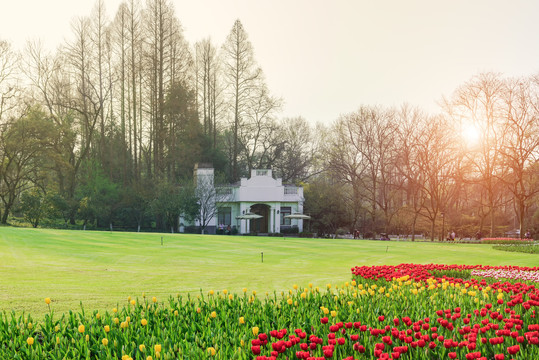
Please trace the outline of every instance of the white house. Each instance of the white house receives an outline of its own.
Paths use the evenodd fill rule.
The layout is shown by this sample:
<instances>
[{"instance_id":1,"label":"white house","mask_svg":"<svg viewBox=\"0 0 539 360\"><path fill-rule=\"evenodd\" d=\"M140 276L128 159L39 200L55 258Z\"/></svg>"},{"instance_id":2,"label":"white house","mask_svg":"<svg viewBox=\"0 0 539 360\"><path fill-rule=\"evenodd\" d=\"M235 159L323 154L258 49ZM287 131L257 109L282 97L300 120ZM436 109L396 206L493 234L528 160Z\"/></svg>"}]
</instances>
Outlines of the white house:
<instances>
[{"instance_id":1,"label":"white house","mask_svg":"<svg viewBox=\"0 0 539 360\"><path fill-rule=\"evenodd\" d=\"M302 214L304 200L302 187L292 185L282 184L282 179L273 179L272 170L267 169L263 170L251 170L251 178L242 178L238 183L215 187L215 199L213 208L217 210L214 215L207 222L206 233L215 233L218 228L236 228L240 234L252 232L261 233L278 233L288 228L297 227L299 232L303 231L303 219L286 219L286 215L297 213ZM195 182L198 188L214 186L214 170L211 165L197 164L194 170ZM246 213L248 218L254 213L262 217L255 219L244 219Z\"/></svg>"}]
</instances>

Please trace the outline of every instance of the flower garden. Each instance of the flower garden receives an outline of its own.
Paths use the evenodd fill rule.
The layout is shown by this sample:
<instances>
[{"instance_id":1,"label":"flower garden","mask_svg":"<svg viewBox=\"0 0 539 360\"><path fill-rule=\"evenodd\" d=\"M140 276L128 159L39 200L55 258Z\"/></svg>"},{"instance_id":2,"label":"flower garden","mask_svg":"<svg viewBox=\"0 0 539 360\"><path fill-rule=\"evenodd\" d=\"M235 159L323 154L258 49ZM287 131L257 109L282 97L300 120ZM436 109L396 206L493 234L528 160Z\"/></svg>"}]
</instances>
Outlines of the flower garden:
<instances>
[{"instance_id":1,"label":"flower garden","mask_svg":"<svg viewBox=\"0 0 539 360\"><path fill-rule=\"evenodd\" d=\"M395 266L365 266L352 268L352 279L340 285L329 284L323 289L310 284L281 293L261 294L245 289L239 294L232 294L225 290L205 292L193 297L176 296L165 300L143 295L138 298L127 298L125 305L105 312L86 313L84 309L59 316L54 313L54 303L48 298L42 303L50 312L41 320L35 320L30 316L4 313L0 321L0 358L5 359L255 359L528 359L539 359L539 323L536 313L539 306L538 267L430 265L403 264ZM471 272L471 278L464 279L454 275Z\"/></svg>"}]
</instances>

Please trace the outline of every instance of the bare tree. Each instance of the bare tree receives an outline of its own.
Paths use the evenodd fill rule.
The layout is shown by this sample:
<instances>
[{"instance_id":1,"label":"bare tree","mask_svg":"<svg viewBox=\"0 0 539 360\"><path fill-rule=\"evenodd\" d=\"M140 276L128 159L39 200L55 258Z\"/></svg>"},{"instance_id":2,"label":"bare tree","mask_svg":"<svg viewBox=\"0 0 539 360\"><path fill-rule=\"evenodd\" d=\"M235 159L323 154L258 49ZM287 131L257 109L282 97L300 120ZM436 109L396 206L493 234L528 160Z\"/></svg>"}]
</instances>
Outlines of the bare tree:
<instances>
[{"instance_id":1,"label":"bare tree","mask_svg":"<svg viewBox=\"0 0 539 360\"><path fill-rule=\"evenodd\" d=\"M196 186L195 193L199 207L199 221L202 233L204 234L206 228L211 221L213 219L217 217L219 209L219 203L223 202L230 198L230 194L227 187L220 186L215 183L214 177L206 176L201 176L196 178L197 182Z\"/></svg>"},{"instance_id":2,"label":"bare tree","mask_svg":"<svg viewBox=\"0 0 539 360\"><path fill-rule=\"evenodd\" d=\"M422 181L416 185L421 186L421 190L425 199L421 215L428 219L431 224L431 240L434 240L436 223L439 216L446 211L447 207L451 200L455 189L455 178L458 173L459 160L461 155L458 151L458 143L447 130L449 127L446 119L440 116L428 118L426 125L421 130L420 134L415 140L418 145L418 170L423 176ZM441 234L442 239L445 234Z\"/></svg>"},{"instance_id":3,"label":"bare tree","mask_svg":"<svg viewBox=\"0 0 539 360\"><path fill-rule=\"evenodd\" d=\"M117 86L119 86L119 95L111 102L119 103L120 125L120 132L123 146L121 155L122 165L122 180L124 185L127 185L127 180L130 168L128 158L128 154L131 150L132 143L127 138L131 139L131 122L129 117L130 105L128 70L129 40L128 35L129 13L129 6L124 1L119 7L114 20L111 26L113 52L117 59L114 70L118 77Z\"/></svg>"},{"instance_id":4,"label":"bare tree","mask_svg":"<svg viewBox=\"0 0 539 360\"><path fill-rule=\"evenodd\" d=\"M519 223L521 238L526 230L524 221L530 201L539 190L534 181L533 167L539 159L539 115L539 83L533 79L521 78L507 80L504 97L506 114L502 130L504 135L501 140L502 144L501 152L503 157L504 164L510 171L503 179L514 198L515 213Z\"/></svg>"},{"instance_id":5,"label":"bare tree","mask_svg":"<svg viewBox=\"0 0 539 360\"><path fill-rule=\"evenodd\" d=\"M374 107L361 107L357 112L342 116L337 122L333 130L335 134L329 146L329 165L344 181L349 183L352 187L357 208L356 215L364 208L369 214L372 229L378 228L379 215L382 215L383 229L387 230L400 206L397 196L401 188L398 183L401 179L394 164L395 152L395 140L397 128L393 110L385 110Z\"/></svg>"},{"instance_id":6,"label":"bare tree","mask_svg":"<svg viewBox=\"0 0 539 360\"><path fill-rule=\"evenodd\" d=\"M499 179L504 177L505 170L502 164L501 150L503 133L501 125L504 117L504 81L498 74L484 73L476 76L456 90L451 99L445 99L444 106L448 114L453 120L453 127L456 133L461 134L467 130L466 128L472 126L472 131L477 131L480 135L476 144L466 144L467 139L459 139L465 148L464 159L470 169L464 178L466 183L479 185L481 194L476 198L478 202L478 213L481 215L479 229L483 229L483 220L486 216L490 216L490 235L493 236L495 231L495 216L504 199Z\"/></svg>"},{"instance_id":7,"label":"bare tree","mask_svg":"<svg viewBox=\"0 0 539 360\"><path fill-rule=\"evenodd\" d=\"M146 67L146 80L148 85L150 124L150 146L151 160L154 175L159 178L165 174L166 166L165 160L167 149L165 141L167 134L171 129L167 127L164 116L164 111L166 92L172 84L181 83L189 78L192 65L192 61L187 44L183 37L181 25L175 16L172 4L167 0L148 0L143 16L144 29L146 34L144 50Z\"/></svg>"},{"instance_id":8,"label":"bare tree","mask_svg":"<svg viewBox=\"0 0 539 360\"><path fill-rule=\"evenodd\" d=\"M313 164L316 155L315 140L315 132L304 118L300 117L283 119L279 124L276 138L278 141L275 151L275 160L272 167L277 175L286 183L292 183L300 181L305 181L314 173Z\"/></svg>"},{"instance_id":9,"label":"bare tree","mask_svg":"<svg viewBox=\"0 0 539 360\"><path fill-rule=\"evenodd\" d=\"M54 162L53 169L56 173L60 192L72 206L70 220L73 224L76 209L75 202L75 192L77 185L77 178L81 165L87 158L91 150L97 122L100 116L102 104L99 97L99 86L92 74L95 65L90 38L90 21L86 18L78 18L73 21L72 25L74 38L64 47L54 55L48 55L44 53L39 43L29 43L27 47L27 65L26 74L30 80L35 90L35 98L44 104L54 124L56 137L53 145L52 158Z\"/></svg>"},{"instance_id":10,"label":"bare tree","mask_svg":"<svg viewBox=\"0 0 539 360\"><path fill-rule=\"evenodd\" d=\"M18 93L18 89L16 84L17 76L17 66L16 66L19 56L11 50L10 44L6 41L0 40L0 124L5 122L4 116L12 110L16 105L15 99Z\"/></svg>"},{"instance_id":11,"label":"bare tree","mask_svg":"<svg viewBox=\"0 0 539 360\"><path fill-rule=\"evenodd\" d=\"M212 145L214 149L217 147L217 133L218 129L217 120L221 116L223 105L223 91L221 83L221 70L220 61L217 52L217 48L212 44L209 38L201 41L195 44L196 61L195 59L196 75L197 99L200 116L202 117L204 132L212 141Z\"/></svg>"},{"instance_id":12,"label":"bare tree","mask_svg":"<svg viewBox=\"0 0 539 360\"><path fill-rule=\"evenodd\" d=\"M223 46L224 76L228 94L232 121L231 161L232 165L232 172L231 177L234 181L239 179L239 174L238 161L240 150L239 135L240 129L247 115L253 91L257 86L257 80L261 75L261 69L257 67L254 58L253 48L247 34L240 21L236 20L232 29Z\"/></svg>"},{"instance_id":13,"label":"bare tree","mask_svg":"<svg viewBox=\"0 0 539 360\"><path fill-rule=\"evenodd\" d=\"M404 179L401 186L405 194L405 199L402 211L411 215L411 225L412 241L415 240L417 222L426 201L425 192L421 191L424 184L424 175L420 170L421 165L420 160L420 141L422 128L425 124L426 115L417 110L404 105L397 114L399 130L396 134L396 142L400 145L395 160L395 164L400 174Z\"/></svg>"},{"instance_id":14,"label":"bare tree","mask_svg":"<svg viewBox=\"0 0 539 360\"><path fill-rule=\"evenodd\" d=\"M86 70L90 73L94 73L93 76L96 86L96 96L99 103L99 142L98 151L101 163L106 164L106 153L105 145L107 121L105 113L106 108L105 104L110 94L110 87L106 86L107 78L112 80L111 76L106 74L106 66L107 58L110 58L110 31L108 28L108 21L105 8L104 0L97 0L92 13L89 33L89 37L93 50L91 54L94 58L92 67Z\"/></svg>"},{"instance_id":15,"label":"bare tree","mask_svg":"<svg viewBox=\"0 0 539 360\"><path fill-rule=\"evenodd\" d=\"M240 154L245 158L249 174L253 168L271 168L278 155L277 149L282 146L282 140L278 138L278 126L274 117L276 111L280 109L281 105L281 100L271 96L265 84L261 83L252 89L249 105L245 112L245 119L241 127L238 132L238 139L240 146Z\"/></svg>"}]
</instances>

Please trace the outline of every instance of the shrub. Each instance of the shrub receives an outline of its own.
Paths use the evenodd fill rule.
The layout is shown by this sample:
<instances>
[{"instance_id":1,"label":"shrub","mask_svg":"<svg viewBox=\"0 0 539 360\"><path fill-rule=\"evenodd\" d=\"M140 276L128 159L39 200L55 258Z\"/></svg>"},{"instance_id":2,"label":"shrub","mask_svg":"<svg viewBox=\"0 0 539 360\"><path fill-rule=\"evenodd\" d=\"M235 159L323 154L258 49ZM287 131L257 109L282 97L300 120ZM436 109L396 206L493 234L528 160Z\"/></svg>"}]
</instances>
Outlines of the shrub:
<instances>
[{"instance_id":1,"label":"shrub","mask_svg":"<svg viewBox=\"0 0 539 360\"><path fill-rule=\"evenodd\" d=\"M295 227L285 228L281 228L281 232L284 234L298 234L299 232L299 228L294 226Z\"/></svg>"},{"instance_id":2,"label":"shrub","mask_svg":"<svg viewBox=\"0 0 539 360\"><path fill-rule=\"evenodd\" d=\"M186 233L195 234L201 234L201 228L198 226L186 226L184 229L185 234Z\"/></svg>"},{"instance_id":3,"label":"shrub","mask_svg":"<svg viewBox=\"0 0 539 360\"><path fill-rule=\"evenodd\" d=\"M501 245L493 246L493 249L498 250L512 252L517 252L533 254L539 254L539 246L536 244L528 244L524 245L520 244L518 245L512 244L510 245Z\"/></svg>"},{"instance_id":4,"label":"shrub","mask_svg":"<svg viewBox=\"0 0 539 360\"><path fill-rule=\"evenodd\" d=\"M374 233L370 231L366 231L363 235L363 238L366 239L373 239L375 238L375 234Z\"/></svg>"},{"instance_id":5,"label":"shrub","mask_svg":"<svg viewBox=\"0 0 539 360\"><path fill-rule=\"evenodd\" d=\"M522 244L532 242L533 240L526 239L510 238L484 238L482 239L481 239L480 243L485 244Z\"/></svg>"},{"instance_id":6,"label":"shrub","mask_svg":"<svg viewBox=\"0 0 539 360\"><path fill-rule=\"evenodd\" d=\"M434 277L443 278L443 277L460 278L464 280L467 280L471 278L471 270L466 270L450 269L448 270L435 270L431 271L431 273Z\"/></svg>"}]
</instances>

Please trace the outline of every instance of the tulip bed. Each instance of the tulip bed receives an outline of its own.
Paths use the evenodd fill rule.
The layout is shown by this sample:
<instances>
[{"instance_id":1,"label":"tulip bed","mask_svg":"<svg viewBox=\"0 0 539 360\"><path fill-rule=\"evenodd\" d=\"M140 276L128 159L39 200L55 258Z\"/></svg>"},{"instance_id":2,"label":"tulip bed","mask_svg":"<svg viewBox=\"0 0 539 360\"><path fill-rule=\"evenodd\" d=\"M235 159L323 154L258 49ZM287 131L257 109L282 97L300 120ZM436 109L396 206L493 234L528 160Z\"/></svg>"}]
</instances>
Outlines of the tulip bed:
<instances>
[{"instance_id":1,"label":"tulip bed","mask_svg":"<svg viewBox=\"0 0 539 360\"><path fill-rule=\"evenodd\" d=\"M144 296L137 299L128 298L124 306L101 313L70 312L61 316L54 315L54 302L47 298L43 306L48 307L50 313L37 323L29 316L3 315L0 319L0 358L5 359L243 359L422 359L539 359L539 327L536 311L539 304L539 291L534 280L489 283L476 277L466 280L457 277L433 276L449 270L452 275L459 271L512 271L516 273L537 274L538 268L403 264L396 266L366 266L352 268L353 280L338 286L329 284L322 289L308 285L302 289L296 285L285 293L261 294L245 289L240 294L231 294L226 290L205 292L195 297L172 297L163 302Z\"/></svg>"}]
</instances>

